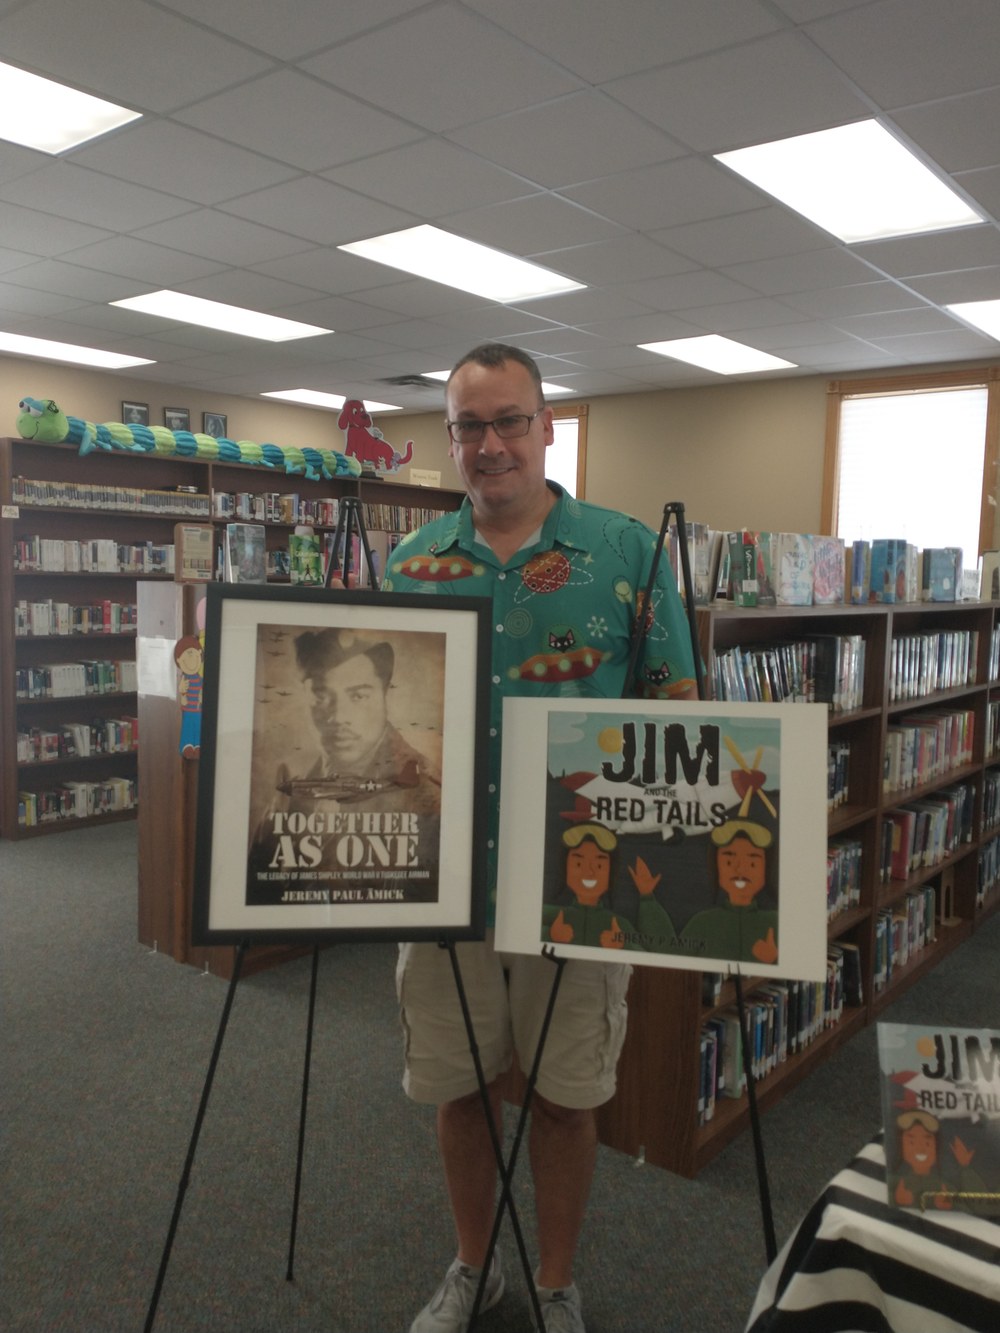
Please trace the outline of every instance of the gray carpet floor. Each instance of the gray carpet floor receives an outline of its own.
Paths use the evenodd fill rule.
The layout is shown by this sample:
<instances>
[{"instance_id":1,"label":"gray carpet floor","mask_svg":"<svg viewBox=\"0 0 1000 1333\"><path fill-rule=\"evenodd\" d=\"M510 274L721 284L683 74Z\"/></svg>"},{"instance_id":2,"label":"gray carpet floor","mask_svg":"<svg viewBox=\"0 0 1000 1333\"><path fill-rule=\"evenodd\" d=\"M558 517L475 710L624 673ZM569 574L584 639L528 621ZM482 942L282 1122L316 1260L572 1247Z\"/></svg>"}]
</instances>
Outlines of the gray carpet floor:
<instances>
[{"instance_id":1,"label":"gray carpet floor","mask_svg":"<svg viewBox=\"0 0 1000 1333\"><path fill-rule=\"evenodd\" d=\"M138 1333L144 1326L227 986L136 943L136 829L126 823L0 846L0 939L2 943L4 1176L0 1321L7 1333ZM399 1083L399 1041L393 994L393 946L337 945L321 957L308 1130L293 1282L286 1279L310 965L308 958L240 981L154 1325L161 1333L314 1333L403 1333L452 1257L453 1241L436 1155L432 1113L407 1103ZM746 1133L692 1182L602 1148L577 1269L590 1333L739 1333L766 1262L750 1136ZM762 1119L779 1245L829 1177L880 1127L873 1028L861 1033ZM996 969L1000 919L995 920L885 1013L890 1020L998 1027ZM500 1244L508 1274L508 1296L477 1324L482 1333L530 1329L529 1307L508 1226ZM529 1199L518 1181L518 1205L529 1246L533 1235Z\"/></svg>"}]
</instances>

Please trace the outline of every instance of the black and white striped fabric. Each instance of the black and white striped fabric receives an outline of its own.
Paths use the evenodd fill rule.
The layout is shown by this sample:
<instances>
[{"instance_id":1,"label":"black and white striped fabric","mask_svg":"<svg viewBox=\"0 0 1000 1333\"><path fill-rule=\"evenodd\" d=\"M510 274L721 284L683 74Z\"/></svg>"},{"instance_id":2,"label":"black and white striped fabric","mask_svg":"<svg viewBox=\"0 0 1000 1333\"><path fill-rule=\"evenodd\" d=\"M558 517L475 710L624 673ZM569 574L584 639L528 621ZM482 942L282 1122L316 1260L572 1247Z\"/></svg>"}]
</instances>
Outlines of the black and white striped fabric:
<instances>
[{"instance_id":1,"label":"black and white striped fabric","mask_svg":"<svg viewBox=\"0 0 1000 1333\"><path fill-rule=\"evenodd\" d=\"M1000 1224L958 1212L908 1212L888 1203L884 1150L880 1137L868 1145L849 1166L834 1177L765 1274L744 1333L1000 1333Z\"/></svg>"}]
</instances>

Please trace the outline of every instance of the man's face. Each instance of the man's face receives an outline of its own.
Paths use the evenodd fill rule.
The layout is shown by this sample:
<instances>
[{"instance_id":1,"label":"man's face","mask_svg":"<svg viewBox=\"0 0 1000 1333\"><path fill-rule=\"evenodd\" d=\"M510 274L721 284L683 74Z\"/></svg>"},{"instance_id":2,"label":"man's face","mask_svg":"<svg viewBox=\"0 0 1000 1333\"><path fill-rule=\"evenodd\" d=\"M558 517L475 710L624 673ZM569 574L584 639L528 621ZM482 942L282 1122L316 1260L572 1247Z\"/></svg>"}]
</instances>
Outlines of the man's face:
<instances>
[{"instance_id":1,"label":"man's face","mask_svg":"<svg viewBox=\"0 0 1000 1333\"><path fill-rule=\"evenodd\" d=\"M928 1175L937 1160L937 1147L936 1136L918 1122L912 1125L901 1134L901 1152L903 1160L911 1167L915 1174Z\"/></svg>"},{"instance_id":2,"label":"man's face","mask_svg":"<svg viewBox=\"0 0 1000 1333\"><path fill-rule=\"evenodd\" d=\"M490 427L477 444L450 444L450 452L463 485L477 514L500 517L536 503L545 488L545 447L554 440L551 409L545 408L530 424L527 435L514 439L500 439ZM517 362L506 362L498 367L483 367L469 362L454 375L447 389L446 409L448 420L465 419L491 421L506 415L531 415L539 409L539 392L528 370Z\"/></svg>"},{"instance_id":3,"label":"man's face","mask_svg":"<svg viewBox=\"0 0 1000 1333\"><path fill-rule=\"evenodd\" d=\"M310 679L312 718L327 756L337 772L361 772L365 761L381 739L387 722L386 689L376 673L371 659L366 654L358 654Z\"/></svg>"},{"instance_id":4,"label":"man's face","mask_svg":"<svg viewBox=\"0 0 1000 1333\"><path fill-rule=\"evenodd\" d=\"M583 906L594 906L607 891L610 873L610 856L589 839L585 839L578 847L570 849L567 855L566 872L566 884Z\"/></svg>"},{"instance_id":5,"label":"man's face","mask_svg":"<svg viewBox=\"0 0 1000 1333\"><path fill-rule=\"evenodd\" d=\"M763 889L765 882L766 859L764 851L753 844L747 837L741 835L736 837L727 845L719 848L717 852L718 883L735 906L745 906L750 904L755 896Z\"/></svg>"}]
</instances>

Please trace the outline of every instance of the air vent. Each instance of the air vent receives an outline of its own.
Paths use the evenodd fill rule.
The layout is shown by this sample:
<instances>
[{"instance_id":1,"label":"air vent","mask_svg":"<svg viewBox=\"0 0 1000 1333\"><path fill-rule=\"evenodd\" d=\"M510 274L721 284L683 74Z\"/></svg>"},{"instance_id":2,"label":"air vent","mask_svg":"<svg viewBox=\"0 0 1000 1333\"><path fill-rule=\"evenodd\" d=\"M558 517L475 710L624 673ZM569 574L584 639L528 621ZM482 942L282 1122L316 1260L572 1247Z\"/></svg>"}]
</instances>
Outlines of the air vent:
<instances>
[{"instance_id":1,"label":"air vent","mask_svg":"<svg viewBox=\"0 0 1000 1333\"><path fill-rule=\"evenodd\" d=\"M418 387L441 390L443 386L439 382L418 374L404 374L396 376L392 376L381 379L380 382L398 387Z\"/></svg>"}]
</instances>

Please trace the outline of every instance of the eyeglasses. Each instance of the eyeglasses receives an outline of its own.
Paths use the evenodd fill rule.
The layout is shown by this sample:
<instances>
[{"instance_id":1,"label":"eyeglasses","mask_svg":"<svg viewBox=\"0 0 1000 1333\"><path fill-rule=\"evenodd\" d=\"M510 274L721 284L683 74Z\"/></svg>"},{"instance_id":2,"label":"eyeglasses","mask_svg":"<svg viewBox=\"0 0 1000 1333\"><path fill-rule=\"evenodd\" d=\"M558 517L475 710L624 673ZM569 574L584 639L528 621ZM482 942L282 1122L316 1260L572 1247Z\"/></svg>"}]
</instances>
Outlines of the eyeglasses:
<instances>
[{"instance_id":1,"label":"eyeglasses","mask_svg":"<svg viewBox=\"0 0 1000 1333\"><path fill-rule=\"evenodd\" d=\"M502 439L512 439L527 436L531 424L545 408L539 408L532 414L514 414L502 416L491 421L469 420L446 421L446 427L453 442L461 444L477 444L482 441L487 428L491 427L496 435Z\"/></svg>"}]
</instances>

